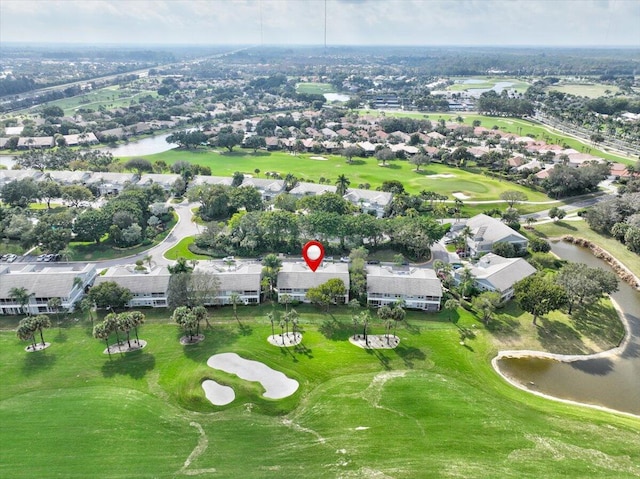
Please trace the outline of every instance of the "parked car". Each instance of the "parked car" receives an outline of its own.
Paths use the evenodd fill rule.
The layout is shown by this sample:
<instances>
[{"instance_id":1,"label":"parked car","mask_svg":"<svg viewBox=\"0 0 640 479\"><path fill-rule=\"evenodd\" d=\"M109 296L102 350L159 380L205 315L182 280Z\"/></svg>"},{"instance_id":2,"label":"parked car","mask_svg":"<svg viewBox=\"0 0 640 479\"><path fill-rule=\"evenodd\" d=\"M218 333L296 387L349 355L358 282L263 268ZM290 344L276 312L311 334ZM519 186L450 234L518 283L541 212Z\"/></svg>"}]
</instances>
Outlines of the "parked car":
<instances>
[{"instance_id":1,"label":"parked car","mask_svg":"<svg viewBox=\"0 0 640 479\"><path fill-rule=\"evenodd\" d=\"M371 260L367 261L367 264L372 265L379 265L380 263L380 261L378 260Z\"/></svg>"},{"instance_id":2,"label":"parked car","mask_svg":"<svg viewBox=\"0 0 640 479\"><path fill-rule=\"evenodd\" d=\"M8 262L13 262L17 259L17 255L13 254L8 254L6 260Z\"/></svg>"},{"instance_id":3,"label":"parked car","mask_svg":"<svg viewBox=\"0 0 640 479\"><path fill-rule=\"evenodd\" d=\"M39 254L41 255L37 256L36 260L37 262L41 262L45 260L46 254Z\"/></svg>"},{"instance_id":4,"label":"parked car","mask_svg":"<svg viewBox=\"0 0 640 479\"><path fill-rule=\"evenodd\" d=\"M341 256L340 261L344 263L348 263L350 262L350 258L348 257L342 257Z\"/></svg>"}]
</instances>

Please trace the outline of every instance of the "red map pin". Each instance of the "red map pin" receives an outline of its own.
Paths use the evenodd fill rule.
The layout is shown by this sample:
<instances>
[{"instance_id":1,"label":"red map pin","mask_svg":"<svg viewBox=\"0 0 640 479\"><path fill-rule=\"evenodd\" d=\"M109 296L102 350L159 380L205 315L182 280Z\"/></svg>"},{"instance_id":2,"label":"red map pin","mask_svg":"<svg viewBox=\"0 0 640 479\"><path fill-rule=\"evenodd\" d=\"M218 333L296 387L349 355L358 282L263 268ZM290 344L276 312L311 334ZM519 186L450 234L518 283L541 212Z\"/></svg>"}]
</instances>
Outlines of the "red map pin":
<instances>
[{"instance_id":1,"label":"red map pin","mask_svg":"<svg viewBox=\"0 0 640 479\"><path fill-rule=\"evenodd\" d=\"M306 243L303 248L302 253L305 261L311 270L315 272L321 263L323 259L325 254L323 245L319 242L314 240Z\"/></svg>"}]
</instances>

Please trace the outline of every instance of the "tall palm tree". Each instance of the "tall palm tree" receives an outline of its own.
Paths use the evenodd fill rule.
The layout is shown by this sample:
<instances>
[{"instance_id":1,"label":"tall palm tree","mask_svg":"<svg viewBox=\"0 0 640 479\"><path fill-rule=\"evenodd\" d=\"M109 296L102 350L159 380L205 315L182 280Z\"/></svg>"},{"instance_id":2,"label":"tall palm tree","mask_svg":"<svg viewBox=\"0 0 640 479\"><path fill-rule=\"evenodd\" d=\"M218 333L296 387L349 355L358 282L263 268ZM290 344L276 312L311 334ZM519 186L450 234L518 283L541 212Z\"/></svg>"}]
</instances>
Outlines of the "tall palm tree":
<instances>
[{"instance_id":1,"label":"tall palm tree","mask_svg":"<svg viewBox=\"0 0 640 479\"><path fill-rule=\"evenodd\" d=\"M239 294L235 292L232 292L229 298L230 305L231 303L232 305L235 318L239 325L241 326L237 313L237 305L241 303L241 299Z\"/></svg>"},{"instance_id":2,"label":"tall palm tree","mask_svg":"<svg viewBox=\"0 0 640 479\"><path fill-rule=\"evenodd\" d=\"M41 343L44 347L45 343L43 336L43 329L51 328L51 323L47 315L39 315L32 318L34 325L34 332L37 331L39 332L41 339Z\"/></svg>"},{"instance_id":3,"label":"tall palm tree","mask_svg":"<svg viewBox=\"0 0 640 479\"><path fill-rule=\"evenodd\" d=\"M112 312L106 315L104 319L103 324L105 328L110 335L113 331L116 334L117 344L120 344L119 333L119 327L117 314Z\"/></svg>"},{"instance_id":4,"label":"tall palm tree","mask_svg":"<svg viewBox=\"0 0 640 479\"><path fill-rule=\"evenodd\" d=\"M104 323L97 323L93 328L93 334L94 338L104 340L107 346L107 350L109 357L111 357L111 353L108 340L110 335L110 331L105 325Z\"/></svg>"},{"instance_id":5,"label":"tall palm tree","mask_svg":"<svg viewBox=\"0 0 640 479\"><path fill-rule=\"evenodd\" d=\"M343 174L342 174L338 176L338 177L335 184L337 188L336 193L341 196L344 196L347 192L347 190L350 184L350 180Z\"/></svg>"},{"instance_id":6,"label":"tall palm tree","mask_svg":"<svg viewBox=\"0 0 640 479\"><path fill-rule=\"evenodd\" d=\"M452 317L452 313L458 308L460 304L457 300L452 298L447 300L444 305L444 309L449 311L449 320L451 323Z\"/></svg>"},{"instance_id":7,"label":"tall palm tree","mask_svg":"<svg viewBox=\"0 0 640 479\"><path fill-rule=\"evenodd\" d=\"M14 287L9 290L9 297L16 302L20 304L20 311L24 314L29 315L29 310L27 309L25 313L25 307L29 302L32 295L26 288L22 287Z\"/></svg>"},{"instance_id":8,"label":"tall palm tree","mask_svg":"<svg viewBox=\"0 0 640 479\"><path fill-rule=\"evenodd\" d=\"M365 340L365 344L368 346L369 345L368 340L367 330L369 323L371 320L371 315L369 311L370 310L365 310L360 313L359 323L360 322L363 326L363 335Z\"/></svg>"},{"instance_id":9,"label":"tall palm tree","mask_svg":"<svg viewBox=\"0 0 640 479\"><path fill-rule=\"evenodd\" d=\"M47 302L47 308L53 312L56 316L56 321L59 327L60 327L60 321L59 314L62 304L62 300L58 297L52 297L54 298L50 298Z\"/></svg>"},{"instance_id":10,"label":"tall palm tree","mask_svg":"<svg viewBox=\"0 0 640 479\"><path fill-rule=\"evenodd\" d=\"M32 318L25 318L20 321L17 331L17 335L19 339L24 341L31 340L32 342L32 348L34 351L36 347L34 326Z\"/></svg>"},{"instance_id":11,"label":"tall palm tree","mask_svg":"<svg viewBox=\"0 0 640 479\"><path fill-rule=\"evenodd\" d=\"M153 259L152 255L145 255L143 258L143 262L146 262L148 265L149 271L151 271Z\"/></svg>"},{"instance_id":12,"label":"tall palm tree","mask_svg":"<svg viewBox=\"0 0 640 479\"><path fill-rule=\"evenodd\" d=\"M275 332L274 327L275 319L274 314L273 312L269 312L268 314L267 312L267 319L270 321L272 329L272 336L275 337Z\"/></svg>"}]
</instances>

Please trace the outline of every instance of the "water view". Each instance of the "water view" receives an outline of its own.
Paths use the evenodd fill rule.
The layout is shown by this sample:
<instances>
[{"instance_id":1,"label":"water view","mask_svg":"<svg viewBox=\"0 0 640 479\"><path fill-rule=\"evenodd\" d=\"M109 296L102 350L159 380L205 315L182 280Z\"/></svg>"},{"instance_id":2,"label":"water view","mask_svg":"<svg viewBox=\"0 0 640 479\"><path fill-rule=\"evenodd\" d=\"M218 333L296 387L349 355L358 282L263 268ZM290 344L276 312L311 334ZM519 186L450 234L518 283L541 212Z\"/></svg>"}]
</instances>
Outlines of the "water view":
<instances>
[{"instance_id":1,"label":"water view","mask_svg":"<svg viewBox=\"0 0 640 479\"><path fill-rule=\"evenodd\" d=\"M570 362L562 362L551 359L527 357L519 358L504 358L497 361L498 369L507 376L532 391L560 398L613 409L633 414L640 415L640 293L622 280L619 284L619 291L611 296L622 309L629 324L630 336L622 345L616 354L585 358ZM564 242L552 243L552 251L564 259L612 270L605 262L596 258L586 249Z\"/></svg>"}]
</instances>

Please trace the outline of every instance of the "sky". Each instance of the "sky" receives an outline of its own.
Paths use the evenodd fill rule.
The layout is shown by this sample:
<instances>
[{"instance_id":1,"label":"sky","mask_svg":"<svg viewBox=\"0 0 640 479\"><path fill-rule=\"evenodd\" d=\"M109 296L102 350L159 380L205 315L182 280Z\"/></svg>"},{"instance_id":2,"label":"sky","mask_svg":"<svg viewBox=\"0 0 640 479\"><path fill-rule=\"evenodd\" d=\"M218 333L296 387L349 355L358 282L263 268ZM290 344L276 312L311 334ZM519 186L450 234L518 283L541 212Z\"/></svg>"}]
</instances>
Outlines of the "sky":
<instances>
[{"instance_id":1,"label":"sky","mask_svg":"<svg viewBox=\"0 0 640 479\"><path fill-rule=\"evenodd\" d=\"M3 42L107 44L148 44L321 45L325 43L325 5L326 9L326 45L438 45L629 46L640 47L640 0L153 0L0 0L0 49Z\"/></svg>"}]
</instances>

